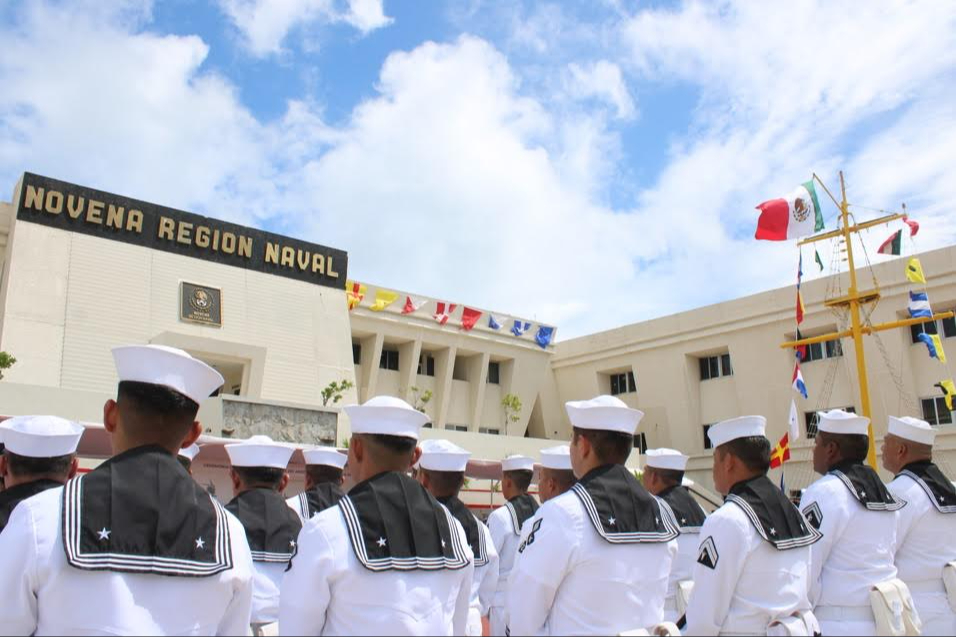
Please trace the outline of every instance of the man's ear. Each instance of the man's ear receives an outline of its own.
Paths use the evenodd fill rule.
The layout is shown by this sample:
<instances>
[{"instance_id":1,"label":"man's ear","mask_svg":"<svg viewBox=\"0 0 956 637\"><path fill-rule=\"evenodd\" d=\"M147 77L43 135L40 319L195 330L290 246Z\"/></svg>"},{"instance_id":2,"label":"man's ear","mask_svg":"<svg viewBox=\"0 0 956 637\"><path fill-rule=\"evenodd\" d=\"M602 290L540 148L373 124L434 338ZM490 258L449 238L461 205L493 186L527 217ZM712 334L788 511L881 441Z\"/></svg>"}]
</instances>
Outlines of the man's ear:
<instances>
[{"instance_id":1,"label":"man's ear","mask_svg":"<svg viewBox=\"0 0 956 637\"><path fill-rule=\"evenodd\" d=\"M79 462L78 458L74 456L74 457L71 463L71 467L68 476L69 480L73 478L77 475L79 468Z\"/></svg>"},{"instance_id":2,"label":"man's ear","mask_svg":"<svg viewBox=\"0 0 956 637\"><path fill-rule=\"evenodd\" d=\"M230 477L234 488L237 492L241 488L242 482L238 474L233 467L230 470Z\"/></svg>"},{"instance_id":3,"label":"man's ear","mask_svg":"<svg viewBox=\"0 0 956 637\"><path fill-rule=\"evenodd\" d=\"M285 472L282 477L279 484L279 490L278 488L279 493L283 493L287 487L290 481L290 476L288 472Z\"/></svg>"},{"instance_id":4,"label":"man's ear","mask_svg":"<svg viewBox=\"0 0 956 637\"><path fill-rule=\"evenodd\" d=\"M105 428L108 433L115 433L119 418L119 408L117 403L114 399L109 399L104 406L103 423Z\"/></svg>"},{"instance_id":5,"label":"man's ear","mask_svg":"<svg viewBox=\"0 0 956 637\"><path fill-rule=\"evenodd\" d=\"M182 449L188 448L196 442L203 433L203 428L200 422L194 421L181 445Z\"/></svg>"},{"instance_id":6,"label":"man's ear","mask_svg":"<svg viewBox=\"0 0 956 637\"><path fill-rule=\"evenodd\" d=\"M421 448L416 446L413 454L413 458L408 467L411 467L418 463L422 455L422 451Z\"/></svg>"},{"instance_id":7,"label":"man's ear","mask_svg":"<svg viewBox=\"0 0 956 637\"><path fill-rule=\"evenodd\" d=\"M0 478L5 478L8 474L8 465L7 460L4 454L0 452Z\"/></svg>"}]
</instances>

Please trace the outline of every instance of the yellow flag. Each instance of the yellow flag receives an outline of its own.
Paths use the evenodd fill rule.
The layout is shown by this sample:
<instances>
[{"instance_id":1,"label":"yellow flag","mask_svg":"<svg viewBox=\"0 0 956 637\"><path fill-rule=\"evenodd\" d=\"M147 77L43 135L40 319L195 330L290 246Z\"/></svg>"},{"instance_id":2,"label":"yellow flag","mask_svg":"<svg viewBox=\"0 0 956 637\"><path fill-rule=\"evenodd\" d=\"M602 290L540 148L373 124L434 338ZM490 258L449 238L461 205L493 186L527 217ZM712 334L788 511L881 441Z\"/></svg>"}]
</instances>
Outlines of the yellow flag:
<instances>
[{"instance_id":1,"label":"yellow flag","mask_svg":"<svg viewBox=\"0 0 956 637\"><path fill-rule=\"evenodd\" d=\"M353 310L357 306L359 305L364 298L367 290L366 286L356 282L348 281L346 287L348 307L349 311Z\"/></svg>"},{"instance_id":2,"label":"yellow flag","mask_svg":"<svg viewBox=\"0 0 956 637\"><path fill-rule=\"evenodd\" d=\"M936 356L940 361L940 362L945 364L947 361L945 351L944 351L941 337L937 335L930 336L933 341L936 352Z\"/></svg>"},{"instance_id":3,"label":"yellow flag","mask_svg":"<svg viewBox=\"0 0 956 637\"><path fill-rule=\"evenodd\" d=\"M376 291L375 300L370 309L373 311L380 312L395 302L399 296L397 293L390 291L380 289Z\"/></svg>"},{"instance_id":4,"label":"yellow flag","mask_svg":"<svg viewBox=\"0 0 956 637\"><path fill-rule=\"evenodd\" d=\"M956 385L953 380L944 380L936 385L944 392L947 407L950 411L954 411L954 396L956 396Z\"/></svg>"},{"instance_id":5,"label":"yellow flag","mask_svg":"<svg viewBox=\"0 0 956 637\"><path fill-rule=\"evenodd\" d=\"M919 259L914 257L908 263L906 273L908 279L911 282L919 284L926 284L927 282Z\"/></svg>"}]
</instances>

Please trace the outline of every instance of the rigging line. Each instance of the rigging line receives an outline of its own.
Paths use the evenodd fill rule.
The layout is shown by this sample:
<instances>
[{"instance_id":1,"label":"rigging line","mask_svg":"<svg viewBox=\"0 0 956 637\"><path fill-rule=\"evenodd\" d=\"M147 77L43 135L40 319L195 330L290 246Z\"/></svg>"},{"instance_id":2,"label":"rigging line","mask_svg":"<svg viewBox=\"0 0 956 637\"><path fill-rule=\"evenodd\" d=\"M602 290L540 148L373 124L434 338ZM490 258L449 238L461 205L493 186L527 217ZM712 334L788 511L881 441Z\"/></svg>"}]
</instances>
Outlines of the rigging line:
<instances>
[{"instance_id":1,"label":"rigging line","mask_svg":"<svg viewBox=\"0 0 956 637\"><path fill-rule=\"evenodd\" d=\"M903 207L903 212L885 210L883 209L870 207L858 204L848 204L848 207L855 208L864 211L873 212L881 214L891 215L898 214L906 214L905 205Z\"/></svg>"},{"instance_id":2,"label":"rigging line","mask_svg":"<svg viewBox=\"0 0 956 637\"><path fill-rule=\"evenodd\" d=\"M827 194L837 207L837 208L842 210L841 205L833 195L819 176L815 173L813 173L812 178L818 182L823 188Z\"/></svg>"}]
</instances>

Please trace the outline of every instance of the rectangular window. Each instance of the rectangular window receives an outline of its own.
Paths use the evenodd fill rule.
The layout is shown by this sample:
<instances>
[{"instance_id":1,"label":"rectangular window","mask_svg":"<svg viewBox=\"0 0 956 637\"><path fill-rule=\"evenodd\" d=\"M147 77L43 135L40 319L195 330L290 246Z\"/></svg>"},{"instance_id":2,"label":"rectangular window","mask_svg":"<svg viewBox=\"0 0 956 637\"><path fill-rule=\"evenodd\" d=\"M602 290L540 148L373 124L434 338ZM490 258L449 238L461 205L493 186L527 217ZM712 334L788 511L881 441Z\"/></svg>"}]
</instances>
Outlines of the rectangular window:
<instances>
[{"instance_id":1,"label":"rectangular window","mask_svg":"<svg viewBox=\"0 0 956 637\"><path fill-rule=\"evenodd\" d=\"M952 412L949 411L944 396L922 400L923 419L933 425L944 425L953 423Z\"/></svg>"},{"instance_id":2,"label":"rectangular window","mask_svg":"<svg viewBox=\"0 0 956 637\"><path fill-rule=\"evenodd\" d=\"M610 390L612 396L628 393L634 393L637 391L635 378L633 372L626 372L628 373L612 374L610 377Z\"/></svg>"},{"instance_id":3,"label":"rectangular window","mask_svg":"<svg viewBox=\"0 0 956 637\"><path fill-rule=\"evenodd\" d=\"M817 435L819 418L818 412L805 412L805 423L806 437L809 439L815 439ZM848 407L842 408L842 410L851 413L856 413L855 407Z\"/></svg>"},{"instance_id":4,"label":"rectangular window","mask_svg":"<svg viewBox=\"0 0 956 637\"><path fill-rule=\"evenodd\" d=\"M641 455L646 454L648 447L645 433L641 433L634 436L634 448L638 450Z\"/></svg>"},{"instance_id":5,"label":"rectangular window","mask_svg":"<svg viewBox=\"0 0 956 637\"><path fill-rule=\"evenodd\" d=\"M435 360L433 356L422 354L419 364L417 374L431 377L435 377Z\"/></svg>"},{"instance_id":6,"label":"rectangular window","mask_svg":"<svg viewBox=\"0 0 956 637\"><path fill-rule=\"evenodd\" d=\"M489 384L500 385L500 362L490 362L489 364L487 382Z\"/></svg>"},{"instance_id":7,"label":"rectangular window","mask_svg":"<svg viewBox=\"0 0 956 637\"><path fill-rule=\"evenodd\" d=\"M717 356L700 358L700 367L701 381L706 380L715 379L724 376L733 376L733 369L730 354L725 354Z\"/></svg>"},{"instance_id":8,"label":"rectangular window","mask_svg":"<svg viewBox=\"0 0 956 637\"><path fill-rule=\"evenodd\" d=\"M942 321L944 337L949 338L956 337L956 318L949 318Z\"/></svg>"},{"instance_id":9,"label":"rectangular window","mask_svg":"<svg viewBox=\"0 0 956 637\"><path fill-rule=\"evenodd\" d=\"M708 450L712 449L711 441L708 434L710 429L713 425L703 425L704 450Z\"/></svg>"},{"instance_id":10,"label":"rectangular window","mask_svg":"<svg viewBox=\"0 0 956 637\"><path fill-rule=\"evenodd\" d=\"M361 356L362 348L360 343L353 343L352 347L353 359L353 365L361 365Z\"/></svg>"},{"instance_id":11,"label":"rectangular window","mask_svg":"<svg viewBox=\"0 0 956 637\"><path fill-rule=\"evenodd\" d=\"M386 370L399 371L399 352L396 350L383 350L380 362L380 369Z\"/></svg>"},{"instance_id":12,"label":"rectangular window","mask_svg":"<svg viewBox=\"0 0 956 637\"><path fill-rule=\"evenodd\" d=\"M467 425L456 425L450 424L446 426L446 429L454 431L463 432L467 432L469 429Z\"/></svg>"},{"instance_id":13,"label":"rectangular window","mask_svg":"<svg viewBox=\"0 0 956 637\"><path fill-rule=\"evenodd\" d=\"M843 355L842 343L839 339L822 343L815 343L807 346L807 353L805 363L840 357L844 356Z\"/></svg>"},{"instance_id":14,"label":"rectangular window","mask_svg":"<svg viewBox=\"0 0 956 637\"><path fill-rule=\"evenodd\" d=\"M825 350L827 358L833 358L842 357L843 353L842 342L839 340L833 340L825 343Z\"/></svg>"},{"instance_id":15,"label":"rectangular window","mask_svg":"<svg viewBox=\"0 0 956 637\"><path fill-rule=\"evenodd\" d=\"M915 344L920 344L923 342L918 339L920 334L939 335L938 324L934 321L925 323L913 325L911 327L912 342Z\"/></svg>"},{"instance_id":16,"label":"rectangular window","mask_svg":"<svg viewBox=\"0 0 956 637\"><path fill-rule=\"evenodd\" d=\"M481 427L479 429L479 433L483 434L494 435L500 435L500 429L497 428Z\"/></svg>"}]
</instances>

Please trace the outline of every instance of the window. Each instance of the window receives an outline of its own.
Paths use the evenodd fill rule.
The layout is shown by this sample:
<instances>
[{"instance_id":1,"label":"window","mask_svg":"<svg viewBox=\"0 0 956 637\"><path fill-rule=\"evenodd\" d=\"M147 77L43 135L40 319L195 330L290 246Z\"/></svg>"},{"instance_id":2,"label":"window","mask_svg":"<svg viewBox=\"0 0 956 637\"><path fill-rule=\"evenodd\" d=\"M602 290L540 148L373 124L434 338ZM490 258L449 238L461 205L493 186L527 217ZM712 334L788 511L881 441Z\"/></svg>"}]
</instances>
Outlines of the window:
<instances>
[{"instance_id":1,"label":"window","mask_svg":"<svg viewBox=\"0 0 956 637\"><path fill-rule=\"evenodd\" d=\"M637 392L635 378L633 372L626 372L628 373L612 374L610 377L610 392L612 396L627 393L632 393Z\"/></svg>"},{"instance_id":2,"label":"window","mask_svg":"<svg viewBox=\"0 0 956 637\"><path fill-rule=\"evenodd\" d=\"M926 323L913 325L911 327L912 341L915 345L921 343L918 337L922 334L937 335L939 334L938 325L934 320Z\"/></svg>"},{"instance_id":3,"label":"window","mask_svg":"<svg viewBox=\"0 0 956 637\"><path fill-rule=\"evenodd\" d=\"M715 379L724 376L731 376L733 373L730 354L724 354L719 356L706 357L699 359L701 380L706 380Z\"/></svg>"},{"instance_id":4,"label":"window","mask_svg":"<svg viewBox=\"0 0 956 637\"><path fill-rule=\"evenodd\" d=\"M944 334L946 338L956 337L956 318L950 318L942 320L943 330Z\"/></svg>"},{"instance_id":5,"label":"window","mask_svg":"<svg viewBox=\"0 0 956 637\"><path fill-rule=\"evenodd\" d=\"M839 339L822 343L815 343L807 346L807 354L805 362L812 362L827 359L841 357L843 356L842 343Z\"/></svg>"},{"instance_id":6,"label":"window","mask_svg":"<svg viewBox=\"0 0 956 637\"><path fill-rule=\"evenodd\" d=\"M361 356L362 348L360 343L353 343L352 347L353 359L353 365L361 365Z\"/></svg>"},{"instance_id":7,"label":"window","mask_svg":"<svg viewBox=\"0 0 956 637\"><path fill-rule=\"evenodd\" d=\"M634 448L638 450L641 455L646 454L648 447L645 433L641 433L634 436Z\"/></svg>"},{"instance_id":8,"label":"window","mask_svg":"<svg viewBox=\"0 0 956 637\"><path fill-rule=\"evenodd\" d=\"M468 432L469 429L467 425L458 425L450 424L446 426L447 430L462 432Z\"/></svg>"},{"instance_id":9,"label":"window","mask_svg":"<svg viewBox=\"0 0 956 637\"><path fill-rule=\"evenodd\" d=\"M818 412L807 412L805 415L805 419L806 435L808 439L815 439L818 432L818 428L819 416ZM855 407L848 407L842 408L842 410L851 413L856 413Z\"/></svg>"},{"instance_id":10,"label":"window","mask_svg":"<svg viewBox=\"0 0 956 637\"><path fill-rule=\"evenodd\" d=\"M500 435L500 429L497 428L481 427L479 429L479 433L483 434L496 435Z\"/></svg>"},{"instance_id":11,"label":"window","mask_svg":"<svg viewBox=\"0 0 956 637\"><path fill-rule=\"evenodd\" d=\"M380 369L398 371L399 369L399 352L396 350L383 350L380 362Z\"/></svg>"},{"instance_id":12,"label":"window","mask_svg":"<svg viewBox=\"0 0 956 637\"><path fill-rule=\"evenodd\" d=\"M711 441L708 434L710 429L713 425L703 425L704 449L709 450L713 448Z\"/></svg>"},{"instance_id":13,"label":"window","mask_svg":"<svg viewBox=\"0 0 956 637\"><path fill-rule=\"evenodd\" d=\"M430 355L422 354L418 367L417 374L431 377L435 377L435 361L434 357Z\"/></svg>"},{"instance_id":14,"label":"window","mask_svg":"<svg viewBox=\"0 0 956 637\"><path fill-rule=\"evenodd\" d=\"M922 400L923 419L933 425L938 425L953 424L952 414L949 410L944 397L937 397Z\"/></svg>"},{"instance_id":15,"label":"window","mask_svg":"<svg viewBox=\"0 0 956 637\"><path fill-rule=\"evenodd\" d=\"M487 383L496 385L500 384L500 362L490 362L489 365L488 372Z\"/></svg>"}]
</instances>

